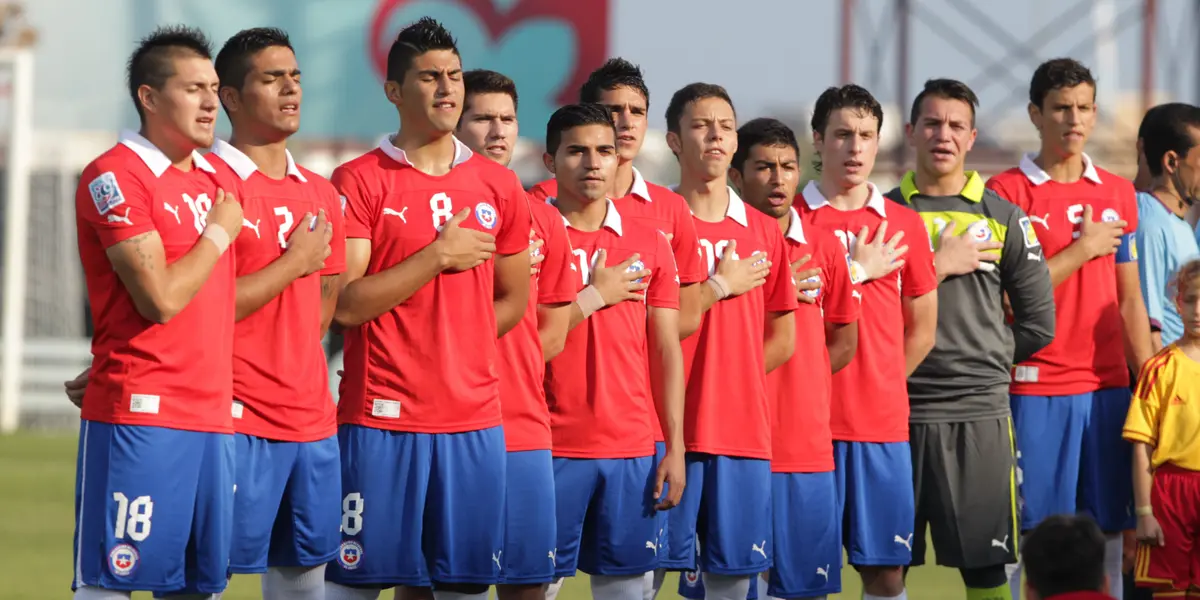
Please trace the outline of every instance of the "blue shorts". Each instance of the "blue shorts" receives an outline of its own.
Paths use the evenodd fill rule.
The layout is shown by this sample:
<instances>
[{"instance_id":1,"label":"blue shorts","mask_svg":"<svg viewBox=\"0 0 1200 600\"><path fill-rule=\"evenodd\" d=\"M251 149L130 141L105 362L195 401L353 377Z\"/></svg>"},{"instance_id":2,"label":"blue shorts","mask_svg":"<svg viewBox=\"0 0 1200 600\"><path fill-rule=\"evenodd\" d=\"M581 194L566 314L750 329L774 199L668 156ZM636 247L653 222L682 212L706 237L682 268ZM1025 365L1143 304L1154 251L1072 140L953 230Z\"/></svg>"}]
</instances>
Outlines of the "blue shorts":
<instances>
[{"instance_id":1,"label":"blue shorts","mask_svg":"<svg viewBox=\"0 0 1200 600\"><path fill-rule=\"evenodd\" d=\"M507 455L502 427L459 433L429 434L392 431L344 424L338 434L342 463L341 544L337 558L326 571L326 579L342 585L397 585L428 587L433 583L493 584L501 581L504 534L504 498Z\"/></svg>"},{"instance_id":2,"label":"blue shorts","mask_svg":"<svg viewBox=\"0 0 1200 600\"><path fill-rule=\"evenodd\" d=\"M658 554L664 557L669 556L669 535L667 535L670 510L662 511L656 511L655 520L655 527L658 550ZM658 466L664 459L666 455L666 446L665 442L656 442L653 468L657 470ZM665 481L661 497L665 498L669 491L669 486Z\"/></svg>"},{"instance_id":3,"label":"blue shorts","mask_svg":"<svg viewBox=\"0 0 1200 600\"><path fill-rule=\"evenodd\" d=\"M119 425L83 420L80 427L75 500L76 514L73 587L90 586L114 590L166 593L219 594L226 588L234 499L234 440L231 434L206 433L147 426Z\"/></svg>"},{"instance_id":4,"label":"blue shorts","mask_svg":"<svg viewBox=\"0 0 1200 600\"><path fill-rule=\"evenodd\" d=\"M505 496L505 539L502 574L504 583L518 585L549 583L555 579L556 543L555 503L554 466L551 450L508 452L506 469L507 481Z\"/></svg>"},{"instance_id":5,"label":"blue shorts","mask_svg":"<svg viewBox=\"0 0 1200 600\"><path fill-rule=\"evenodd\" d=\"M911 562L915 511L911 450L908 442L879 443L835 441L834 445L839 512L842 516L843 540L850 564L858 566L906 566Z\"/></svg>"},{"instance_id":6,"label":"blue shorts","mask_svg":"<svg viewBox=\"0 0 1200 600\"><path fill-rule=\"evenodd\" d=\"M841 591L841 568L842 564L841 527L838 511L836 477L832 471L817 473L772 473L773 567L769 574L769 595L776 598L804 598L836 594Z\"/></svg>"},{"instance_id":7,"label":"blue shorts","mask_svg":"<svg viewBox=\"0 0 1200 600\"><path fill-rule=\"evenodd\" d=\"M680 505L669 511L669 557L660 564L662 568L677 570L697 570L721 575L738 576L764 572L771 566L770 556L772 527L771 512L772 497L770 463L766 460L743 458L696 453L687 453L687 483Z\"/></svg>"},{"instance_id":8,"label":"blue shorts","mask_svg":"<svg viewBox=\"0 0 1200 600\"><path fill-rule=\"evenodd\" d=\"M1021 529L1028 532L1047 517L1056 514L1086 513L1093 517L1103 531L1112 533L1134 528L1132 481L1132 446L1122 438L1122 431L1130 404L1131 392L1124 388L1111 388L1085 394L1065 396L1011 396L1012 415L1016 433L1018 476L1021 500Z\"/></svg>"},{"instance_id":9,"label":"blue shorts","mask_svg":"<svg viewBox=\"0 0 1200 600\"><path fill-rule=\"evenodd\" d=\"M339 529L342 497L338 439L334 436L318 441L301 443L276 441L249 435L236 434L236 489L234 509L234 532L229 571L233 573L263 573L270 567L311 567L328 563L337 556L341 538Z\"/></svg>"},{"instance_id":10,"label":"blue shorts","mask_svg":"<svg viewBox=\"0 0 1200 600\"><path fill-rule=\"evenodd\" d=\"M624 576L641 574L655 569L658 563L653 492L655 469L653 456L635 458L615 459L595 459L553 458L557 527L556 577L573 576L577 569L591 575Z\"/></svg>"}]
</instances>

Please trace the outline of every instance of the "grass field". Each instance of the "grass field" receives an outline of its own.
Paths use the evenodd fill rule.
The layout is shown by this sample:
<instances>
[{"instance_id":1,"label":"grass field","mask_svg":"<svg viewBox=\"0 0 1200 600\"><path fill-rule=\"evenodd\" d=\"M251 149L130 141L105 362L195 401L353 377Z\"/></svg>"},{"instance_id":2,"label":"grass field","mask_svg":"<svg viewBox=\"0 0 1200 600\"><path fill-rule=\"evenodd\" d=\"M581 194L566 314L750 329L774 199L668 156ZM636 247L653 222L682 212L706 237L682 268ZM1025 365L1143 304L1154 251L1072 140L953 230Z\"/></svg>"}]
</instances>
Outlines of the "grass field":
<instances>
[{"instance_id":1,"label":"grass field","mask_svg":"<svg viewBox=\"0 0 1200 600\"><path fill-rule=\"evenodd\" d=\"M13 436L0 436L0 539L6 559L0 561L0 600L56 600L71 598L69 587L72 575L73 491L76 443L76 435L46 435L21 434ZM954 600L963 597L961 583L955 571L938 567L923 567L912 571L909 580L909 597L922 600ZM248 600L260 597L258 578L253 576L239 576L234 578L224 596L224 600ZM586 576L582 574L566 583L559 597L564 600L584 600L590 596ZM844 573L844 592L833 598L852 599L861 598L858 578L852 570ZM676 593L677 577L671 576L664 587L662 600L679 600ZM149 594L138 594L134 598L150 598Z\"/></svg>"}]
</instances>

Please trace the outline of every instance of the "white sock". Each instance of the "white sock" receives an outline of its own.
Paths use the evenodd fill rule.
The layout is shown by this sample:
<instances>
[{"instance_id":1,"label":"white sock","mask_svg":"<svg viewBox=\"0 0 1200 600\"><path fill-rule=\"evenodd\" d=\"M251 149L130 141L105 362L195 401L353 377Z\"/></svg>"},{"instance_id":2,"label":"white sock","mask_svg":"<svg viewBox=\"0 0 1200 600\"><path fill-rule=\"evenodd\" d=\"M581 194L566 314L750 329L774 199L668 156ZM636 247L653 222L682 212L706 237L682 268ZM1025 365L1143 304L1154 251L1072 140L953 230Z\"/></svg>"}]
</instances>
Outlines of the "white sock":
<instances>
[{"instance_id":1,"label":"white sock","mask_svg":"<svg viewBox=\"0 0 1200 600\"><path fill-rule=\"evenodd\" d=\"M864 592L863 596L863 600L907 600L906 590L901 592L898 596L887 597L871 595Z\"/></svg>"},{"instance_id":2,"label":"white sock","mask_svg":"<svg viewBox=\"0 0 1200 600\"><path fill-rule=\"evenodd\" d=\"M545 593L546 600L556 600L557 596L563 585L565 578L558 578L548 585ZM330 600L334 599L326 599Z\"/></svg>"},{"instance_id":3,"label":"white sock","mask_svg":"<svg viewBox=\"0 0 1200 600\"><path fill-rule=\"evenodd\" d=\"M1009 584L1012 600L1020 600L1021 587L1022 563L1019 559L1016 564L1010 564L1006 565L1006 570L1009 580Z\"/></svg>"},{"instance_id":4,"label":"white sock","mask_svg":"<svg viewBox=\"0 0 1200 600\"><path fill-rule=\"evenodd\" d=\"M745 600L748 594L753 576L731 576L703 573L702 578L705 588L706 600Z\"/></svg>"},{"instance_id":5,"label":"white sock","mask_svg":"<svg viewBox=\"0 0 1200 600\"><path fill-rule=\"evenodd\" d=\"M662 587L665 577L666 571L662 569L656 569L645 574L644 579L644 600L654 600Z\"/></svg>"},{"instance_id":6,"label":"white sock","mask_svg":"<svg viewBox=\"0 0 1200 600\"><path fill-rule=\"evenodd\" d=\"M754 578L754 583L757 588L757 595L760 600L781 600L768 595L769 579L769 572L765 572Z\"/></svg>"},{"instance_id":7,"label":"white sock","mask_svg":"<svg viewBox=\"0 0 1200 600\"><path fill-rule=\"evenodd\" d=\"M594 600L644 600L644 575L620 576L605 576L593 575L590 579L592 595Z\"/></svg>"},{"instance_id":8,"label":"white sock","mask_svg":"<svg viewBox=\"0 0 1200 600\"><path fill-rule=\"evenodd\" d=\"M380 594L380 590L376 588L357 588L326 581L324 588L326 600L376 600Z\"/></svg>"},{"instance_id":9,"label":"white sock","mask_svg":"<svg viewBox=\"0 0 1200 600\"><path fill-rule=\"evenodd\" d=\"M1123 572L1122 568L1124 547L1122 534L1118 534L1106 535L1105 558L1105 569L1109 582L1109 595L1116 600L1123 600Z\"/></svg>"},{"instance_id":10,"label":"white sock","mask_svg":"<svg viewBox=\"0 0 1200 600\"><path fill-rule=\"evenodd\" d=\"M76 600L128 600L132 597L130 592L115 590L110 590L97 587L81 586L74 592L73 599Z\"/></svg>"},{"instance_id":11,"label":"white sock","mask_svg":"<svg viewBox=\"0 0 1200 600\"><path fill-rule=\"evenodd\" d=\"M324 586L325 582L325 565L320 565L313 567L270 567L261 579L261 587L264 600L324 600L325 596Z\"/></svg>"},{"instance_id":12,"label":"white sock","mask_svg":"<svg viewBox=\"0 0 1200 600\"><path fill-rule=\"evenodd\" d=\"M488 596L488 590L474 594L458 592L432 590L435 600L487 600Z\"/></svg>"}]
</instances>

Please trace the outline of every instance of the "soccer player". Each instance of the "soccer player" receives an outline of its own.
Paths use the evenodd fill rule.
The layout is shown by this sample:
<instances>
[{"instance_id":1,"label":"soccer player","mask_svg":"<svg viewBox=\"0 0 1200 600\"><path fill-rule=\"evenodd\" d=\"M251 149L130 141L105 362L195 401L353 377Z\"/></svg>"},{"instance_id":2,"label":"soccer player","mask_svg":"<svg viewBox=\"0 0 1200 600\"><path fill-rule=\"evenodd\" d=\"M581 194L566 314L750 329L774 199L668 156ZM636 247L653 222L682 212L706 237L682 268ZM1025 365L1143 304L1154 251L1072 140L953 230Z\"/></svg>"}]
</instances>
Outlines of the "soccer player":
<instances>
[{"instance_id":1,"label":"soccer player","mask_svg":"<svg viewBox=\"0 0 1200 600\"><path fill-rule=\"evenodd\" d=\"M1138 218L1134 189L1129 181L1096 167L1083 149L1096 120L1095 83L1089 70L1071 58L1049 60L1038 67L1031 80L1029 114L1042 139L1040 151L1023 157L1019 166L992 177L987 186L1026 211L1042 246L1055 289L1056 337L1050 345L1014 368L1010 394L1022 482L1022 528L1027 531L1048 515L1079 511L1089 513L1110 536L1107 567L1113 590L1121 590L1122 530L1132 527L1130 479L1120 474L1130 469L1130 447L1119 436L1130 401L1129 371L1137 372L1152 353L1148 319L1141 295L1134 235ZM1012 575L1013 583L1019 575L1019 566Z\"/></svg>"},{"instance_id":2,"label":"soccer player","mask_svg":"<svg viewBox=\"0 0 1200 600\"><path fill-rule=\"evenodd\" d=\"M796 331L793 314L797 303L782 233L774 220L748 207L727 184L727 175L737 144L735 109L726 91L715 84L693 83L674 93L666 112L668 145L681 163L680 191L691 209L710 277L703 292L715 301L703 317L699 331L683 343L688 378L685 429L689 484L678 508L668 516L669 556L662 562L663 569L701 570L708 598L745 600L753 576L770 568L771 506L771 428L766 375L788 360L793 352ZM725 260L761 263L763 284L729 299L729 290L712 277Z\"/></svg>"},{"instance_id":3,"label":"soccer player","mask_svg":"<svg viewBox=\"0 0 1200 600\"><path fill-rule=\"evenodd\" d=\"M118 144L84 168L76 195L78 243L96 330L92 344L93 364L82 405L77 467L73 589L77 600L119 600L137 590L176 594L181 598L209 598L224 591L230 548L234 494L234 443L231 407L235 302L233 252L226 252L242 226L242 208L230 192L234 183L223 176L197 151L212 145L218 106L218 79L212 63L210 43L201 31L185 27L164 27L141 40L128 63L128 88L141 122L140 132L122 132Z\"/></svg>"},{"instance_id":4,"label":"soccer player","mask_svg":"<svg viewBox=\"0 0 1200 600\"><path fill-rule=\"evenodd\" d=\"M378 148L336 169L331 180L346 199L346 285L339 297L334 319L346 330L345 371L338 408L343 490L341 529L343 537L337 565L327 571L329 600L376 599L380 588L399 585L417 589L405 591L424 596L435 583L434 597L482 597L502 575L506 443L502 430L496 339L515 327L528 308L530 216L524 192L514 172L477 155L454 137L464 98L461 62L453 36L434 19L424 18L400 31L388 54L385 93L399 111L401 131L382 140Z\"/></svg>"},{"instance_id":5,"label":"soccer player","mask_svg":"<svg viewBox=\"0 0 1200 600\"><path fill-rule=\"evenodd\" d=\"M1156 107L1146 114L1140 129L1142 153L1149 176L1146 189L1137 193L1138 224L1136 234L1141 289L1150 321L1152 346L1157 351L1183 336L1183 324L1175 302L1166 289L1181 265L1200 254L1195 234L1186 220L1187 214L1200 192L1200 150L1194 151L1200 139L1200 108L1182 103L1173 103Z\"/></svg>"},{"instance_id":6,"label":"soccer player","mask_svg":"<svg viewBox=\"0 0 1200 600\"><path fill-rule=\"evenodd\" d=\"M934 345L938 309L937 284L931 247L922 220L912 209L889 202L868 179L876 158L883 115L879 102L865 89L853 84L827 89L817 100L811 123L815 148L821 162L820 179L808 182L797 204L805 225L831 231L854 256L867 249L882 254L882 264L872 259L862 267L868 279L861 287L862 316L859 321L859 342L853 361L833 376L833 404L831 420L840 513L844 524L843 539L850 563L861 572L865 599L905 598L902 567L911 561L914 536L914 496L908 423L909 405L906 381ZM895 260L893 241L879 247L887 232L902 232L911 247L905 261Z\"/></svg>"},{"instance_id":7,"label":"soccer player","mask_svg":"<svg viewBox=\"0 0 1200 600\"><path fill-rule=\"evenodd\" d=\"M1200 587L1200 565L1196 565L1197 526L1200 522L1200 488L1196 486L1200 462L1200 420L1196 414L1200 403L1200 302L1200 260L1192 260L1181 267L1175 280L1175 298L1184 321L1181 337L1158 353L1143 366L1123 431L1124 438L1133 443L1133 483L1136 502L1138 548L1135 575L1138 585L1155 589L1155 597L1194 597Z\"/></svg>"},{"instance_id":8,"label":"soccer player","mask_svg":"<svg viewBox=\"0 0 1200 600\"><path fill-rule=\"evenodd\" d=\"M558 535L557 551L551 554L559 577L573 576L577 568L591 575L592 595L599 600L612 600L642 597L645 577L659 562L655 512L675 506L684 490L683 444L684 370L678 331L679 286L673 254L664 234L633 219L625 219L613 202L607 199L617 164L616 129L607 110L592 103L562 107L552 115L547 126L545 163L557 180L557 195L552 201L566 223L584 285L590 283L590 269L602 251L616 260L637 254L636 268L650 272L642 301L625 301L598 311L568 334L564 350L547 365L546 394L551 408ZM656 409L669 437L666 458L656 467L652 411Z\"/></svg>"},{"instance_id":9,"label":"soccer player","mask_svg":"<svg viewBox=\"0 0 1200 600\"><path fill-rule=\"evenodd\" d=\"M1028 575L1025 582L1025 595L1030 600L1113 600L1108 593L1111 584L1105 577L1106 544L1104 535L1096 523L1086 516L1055 515L1047 518L1032 531L1023 545L1022 553L1028 560Z\"/></svg>"},{"instance_id":10,"label":"soccer player","mask_svg":"<svg viewBox=\"0 0 1200 600\"><path fill-rule=\"evenodd\" d=\"M555 580L554 550L556 546L555 507L554 471L550 419L543 383L546 363L563 349L573 300L580 286L578 273L560 214L545 202L530 203L532 222L531 239L536 265L532 271L529 305L518 325L498 341L497 367L500 377L500 396L507 452L503 581L497 592L502 600L539 600L544 597L544 586ZM518 132L516 87L511 79L495 71L471 70L464 75L465 96L463 112L456 135L474 151L507 167Z\"/></svg>"},{"instance_id":11,"label":"soccer player","mask_svg":"<svg viewBox=\"0 0 1200 600\"><path fill-rule=\"evenodd\" d=\"M823 285L818 289L797 291L799 298L816 300L813 304L801 303L795 313L795 351L792 357L767 376L767 392L771 407L772 473L772 567L767 588L759 591L758 598L821 598L841 591L841 520L838 516L832 438L829 426L832 375L850 363L857 345L860 309L849 274L846 250L829 231L805 225L792 204L799 182L799 146L791 129L775 119L755 119L743 125L737 132L737 147L728 175L746 203L776 221L784 236L791 270L817 268L816 280Z\"/></svg>"},{"instance_id":12,"label":"soccer player","mask_svg":"<svg viewBox=\"0 0 1200 600\"><path fill-rule=\"evenodd\" d=\"M916 522L911 566L925 564L925 528L930 527L938 564L959 569L969 600L1010 600L1005 564L1017 562L1017 486L1008 393L1010 365L1027 359L1053 340L1055 315L1050 277L1027 215L986 187L977 172L963 170L966 157L975 140L976 95L964 82L934 78L914 99L906 131L909 143L916 149L916 165L886 197L919 212L936 247L935 262L938 280L937 338L933 349L909 377L910 427ZM1014 323L1007 326L1002 298L1008 296Z\"/></svg>"},{"instance_id":13,"label":"soccer player","mask_svg":"<svg viewBox=\"0 0 1200 600\"><path fill-rule=\"evenodd\" d=\"M299 65L287 34L271 27L240 31L226 42L216 58L222 104L233 128L229 143L218 139L210 156L214 163L231 169L239 183L244 210L244 234L236 240L236 313L233 409L237 456L234 536L229 569L231 573L261 573L264 599L324 599L324 565L337 556L340 540L341 485L335 405L329 391L326 357L320 343L332 318L345 260L345 233L339 196L327 179L297 165L286 147L287 139L299 129L302 94Z\"/></svg>"}]
</instances>

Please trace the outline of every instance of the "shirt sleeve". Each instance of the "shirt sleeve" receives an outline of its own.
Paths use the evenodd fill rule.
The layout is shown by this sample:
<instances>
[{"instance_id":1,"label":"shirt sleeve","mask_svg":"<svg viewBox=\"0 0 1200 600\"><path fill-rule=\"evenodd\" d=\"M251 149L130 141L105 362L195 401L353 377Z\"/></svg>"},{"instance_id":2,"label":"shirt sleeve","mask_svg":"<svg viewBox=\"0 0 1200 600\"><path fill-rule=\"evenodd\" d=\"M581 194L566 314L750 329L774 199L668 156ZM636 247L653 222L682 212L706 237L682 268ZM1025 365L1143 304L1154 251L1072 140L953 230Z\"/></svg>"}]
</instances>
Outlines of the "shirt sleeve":
<instances>
[{"instance_id":1,"label":"shirt sleeve","mask_svg":"<svg viewBox=\"0 0 1200 600\"><path fill-rule=\"evenodd\" d=\"M76 209L79 219L96 233L103 247L107 248L127 239L155 230L151 205L152 191L147 189L139 178L123 169L104 170L102 166L90 165L81 176L76 193Z\"/></svg>"},{"instance_id":2,"label":"shirt sleeve","mask_svg":"<svg viewBox=\"0 0 1200 600\"><path fill-rule=\"evenodd\" d=\"M1138 261L1139 248L1136 233L1139 224L1136 196L1136 192L1130 187L1127 193L1122 194L1124 200L1121 212L1123 219L1127 222L1126 233L1121 236L1119 245L1115 256L1117 264L1121 264Z\"/></svg>"},{"instance_id":3,"label":"shirt sleeve","mask_svg":"<svg viewBox=\"0 0 1200 600\"><path fill-rule=\"evenodd\" d=\"M555 184L557 180L552 179L536 184L528 190L529 202L545 202L550 197L556 195L556 191L550 187Z\"/></svg>"},{"instance_id":4,"label":"shirt sleeve","mask_svg":"<svg viewBox=\"0 0 1200 600\"><path fill-rule=\"evenodd\" d=\"M500 200L503 213L501 221L501 226L496 238L497 255L511 255L516 254L528 248L529 244L528 234L531 228L531 221L528 197L516 174L510 171L504 170L509 180L502 188L505 197Z\"/></svg>"},{"instance_id":5,"label":"shirt sleeve","mask_svg":"<svg viewBox=\"0 0 1200 600\"><path fill-rule=\"evenodd\" d=\"M679 309L680 303L679 291L680 281L672 248L661 231L656 231L654 237L655 251L654 258L655 264L647 291L646 300L648 305L656 308Z\"/></svg>"},{"instance_id":6,"label":"shirt sleeve","mask_svg":"<svg viewBox=\"0 0 1200 600\"><path fill-rule=\"evenodd\" d=\"M377 199L372 196L357 174L344 165L335 169L331 177L331 182L339 195L339 201L344 215L345 233L345 238L371 239L376 221L380 214L380 208L377 204Z\"/></svg>"},{"instance_id":7,"label":"shirt sleeve","mask_svg":"<svg viewBox=\"0 0 1200 600\"><path fill-rule=\"evenodd\" d=\"M1003 199L1018 206L1023 210L1027 211L1028 207L1020 204L1010 190L1006 189L1003 178L999 177L992 177L986 182L985 187L993 191Z\"/></svg>"},{"instance_id":8,"label":"shirt sleeve","mask_svg":"<svg viewBox=\"0 0 1200 600\"><path fill-rule=\"evenodd\" d=\"M768 242L768 258L772 264L764 285L765 309L769 312L788 312L796 310L798 303L789 257L783 235L779 228L772 225L766 227Z\"/></svg>"},{"instance_id":9,"label":"shirt sleeve","mask_svg":"<svg viewBox=\"0 0 1200 600\"><path fill-rule=\"evenodd\" d=\"M1140 442L1152 445L1157 445L1159 415L1165 384L1164 377L1170 361L1156 360L1147 360L1141 369L1122 433L1123 438L1132 442Z\"/></svg>"},{"instance_id":10,"label":"shirt sleeve","mask_svg":"<svg viewBox=\"0 0 1200 600\"><path fill-rule=\"evenodd\" d=\"M930 237L924 223L916 213L906 209L903 215L903 224L906 240L910 240L908 253L904 256L905 262L901 272L901 294L905 297L920 297L937 289L938 283L934 263L934 254L931 243L927 243Z\"/></svg>"},{"instance_id":11,"label":"shirt sleeve","mask_svg":"<svg viewBox=\"0 0 1200 600\"><path fill-rule=\"evenodd\" d=\"M1156 228L1147 227L1136 230L1136 243L1139 249L1137 260L1139 268L1141 290L1152 328L1161 330L1165 316L1164 307L1168 297L1167 286L1172 275L1168 260L1170 251L1164 231Z\"/></svg>"},{"instance_id":12,"label":"shirt sleeve","mask_svg":"<svg viewBox=\"0 0 1200 600\"><path fill-rule=\"evenodd\" d=\"M701 282L707 279L707 269L701 255L698 235L692 215L685 202L680 197L679 210L675 210L672 237L670 241L682 286Z\"/></svg>"},{"instance_id":13,"label":"shirt sleeve","mask_svg":"<svg viewBox=\"0 0 1200 600\"><path fill-rule=\"evenodd\" d=\"M1002 287L1008 295L1014 316L1011 326L1014 339L1014 349L1013 364L1024 362L1053 341L1055 329L1055 305L1050 275L1040 244L1032 231L1032 223L1019 207L1013 206L1006 224L1007 229L999 265Z\"/></svg>"},{"instance_id":14,"label":"shirt sleeve","mask_svg":"<svg viewBox=\"0 0 1200 600\"><path fill-rule=\"evenodd\" d=\"M854 297L856 286L851 282L846 254L843 247L835 238L822 236L818 241L823 263L822 270L823 279L821 296L825 322L844 324L855 322L860 318L861 310L860 302ZM814 233L825 233L811 228Z\"/></svg>"},{"instance_id":15,"label":"shirt sleeve","mask_svg":"<svg viewBox=\"0 0 1200 600\"><path fill-rule=\"evenodd\" d=\"M538 295L537 302L541 304L555 304L574 301L582 283L565 227L556 213L545 220L544 244L541 250L545 255L538 274Z\"/></svg>"},{"instance_id":16,"label":"shirt sleeve","mask_svg":"<svg viewBox=\"0 0 1200 600\"><path fill-rule=\"evenodd\" d=\"M346 233L346 221L342 211L341 201L338 194L331 184L323 185L324 207L326 217L332 227L332 236L329 243L331 252L325 261L325 266L319 273L323 276L337 275L345 271L346 265L345 257Z\"/></svg>"}]
</instances>

